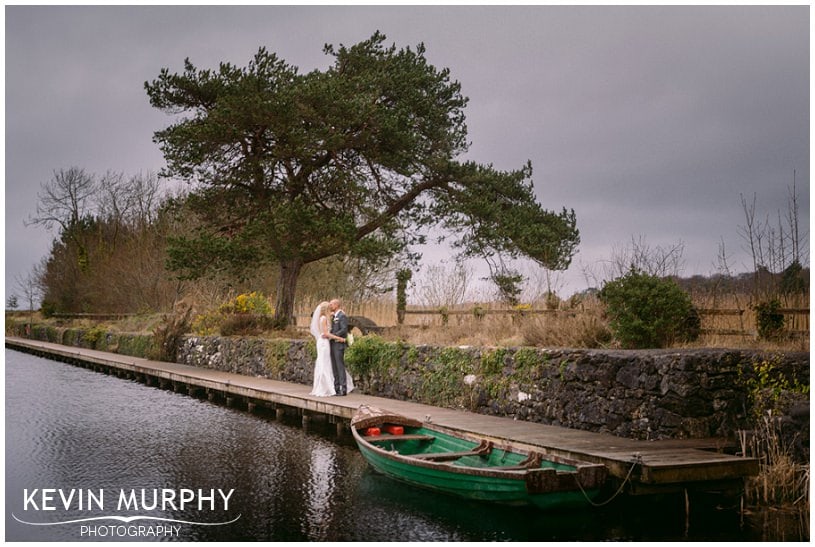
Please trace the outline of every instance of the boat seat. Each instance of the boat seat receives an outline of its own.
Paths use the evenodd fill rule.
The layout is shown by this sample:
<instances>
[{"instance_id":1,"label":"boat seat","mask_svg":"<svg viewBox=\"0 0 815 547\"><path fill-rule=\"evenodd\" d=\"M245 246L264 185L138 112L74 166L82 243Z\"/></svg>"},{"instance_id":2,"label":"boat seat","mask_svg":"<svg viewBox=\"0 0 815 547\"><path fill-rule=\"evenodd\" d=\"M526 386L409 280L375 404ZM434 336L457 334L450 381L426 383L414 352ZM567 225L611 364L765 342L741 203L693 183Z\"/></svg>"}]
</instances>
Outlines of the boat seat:
<instances>
[{"instance_id":1,"label":"boat seat","mask_svg":"<svg viewBox=\"0 0 815 547\"><path fill-rule=\"evenodd\" d=\"M474 449L469 451L451 452L441 452L406 455L412 458L430 461L441 462L456 460L463 457L470 456L488 456L492 450L493 442L484 440Z\"/></svg>"},{"instance_id":2,"label":"boat seat","mask_svg":"<svg viewBox=\"0 0 815 547\"><path fill-rule=\"evenodd\" d=\"M408 441L412 440L425 441L431 441L436 440L434 436L423 434L403 434L401 435L385 435L373 437L365 437L365 440L371 443L375 443L395 441Z\"/></svg>"},{"instance_id":3,"label":"boat seat","mask_svg":"<svg viewBox=\"0 0 815 547\"><path fill-rule=\"evenodd\" d=\"M517 464L506 466L495 466L496 469L505 470L520 470L535 469L540 467L543 459L542 455L532 450L525 459Z\"/></svg>"}]
</instances>

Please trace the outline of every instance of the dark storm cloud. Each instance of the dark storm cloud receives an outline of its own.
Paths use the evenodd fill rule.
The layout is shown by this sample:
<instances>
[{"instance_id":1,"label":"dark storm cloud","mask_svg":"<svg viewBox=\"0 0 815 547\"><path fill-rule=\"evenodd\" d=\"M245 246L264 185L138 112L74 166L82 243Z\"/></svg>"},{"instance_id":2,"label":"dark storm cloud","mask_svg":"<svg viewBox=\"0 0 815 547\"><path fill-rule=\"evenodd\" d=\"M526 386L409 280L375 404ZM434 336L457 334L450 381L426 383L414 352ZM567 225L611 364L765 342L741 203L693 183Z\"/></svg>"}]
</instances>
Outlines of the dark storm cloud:
<instances>
[{"instance_id":1,"label":"dark storm cloud","mask_svg":"<svg viewBox=\"0 0 815 547\"><path fill-rule=\"evenodd\" d=\"M575 208L583 241L573 271L608 256L613 247L641 234L655 245L685 241L686 273L711 273L720 239L735 253L741 246L737 227L744 222L738 195L757 195L759 210L772 214L786 209L787 191L796 169L802 219L809 219L809 6L639 7L589 6L457 7L300 6L202 7L6 6L6 288L11 290L15 276L24 275L47 251L51 236L22 222L35 209L38 186L51 178L53 170L77 165L92 173L157 171L164 163L151 135L170 121L149 105L142 85L166 67L179 72L186 56L199 67L214 68L221 60L244 66L261 45L304 71L325 67L330 60L321 52L324 43L353 45L379 29L400 47L425 43L430 62L449 69L471 101L466 112L472 146L466 157L510 170L532 160L537 193L548 209Z\"/></svg>"}]
</instances>

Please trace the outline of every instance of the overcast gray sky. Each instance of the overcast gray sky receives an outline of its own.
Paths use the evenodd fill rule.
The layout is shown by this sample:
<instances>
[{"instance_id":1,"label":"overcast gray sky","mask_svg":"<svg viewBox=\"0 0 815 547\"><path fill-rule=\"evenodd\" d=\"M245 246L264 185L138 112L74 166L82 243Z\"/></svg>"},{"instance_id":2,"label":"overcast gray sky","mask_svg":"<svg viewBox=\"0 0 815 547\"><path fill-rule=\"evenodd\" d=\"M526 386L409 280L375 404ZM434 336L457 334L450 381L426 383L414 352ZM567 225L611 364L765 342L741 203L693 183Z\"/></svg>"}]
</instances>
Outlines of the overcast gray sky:
<instances>
[{"instance_id":1,"label":"overcast gray sky","mask_svg":"<svg viewBox=\"0 0 815 547\"><path fill-rule=\"evenodd\" d=\"M575 208L582 241L569 272L563 278L565 292L587 287L582 271L611 256L613 249L642 236L653 247L684 243L684 274L713 274L720 241L724 241L733 269L744 272L750 264L737 228L745 223L739 195L756 196L759 214L785 213L795 170L804 231L809 229L810 6L531 6L509 7L487 6L299 6L201 7L5 6L6 100L5 194L6 294L15 293L15 282L48 253L54 234L22 223L35 211L40 185L52 179L54 170L76 166L100 175L109 170L133 174L161 169L164 160L151 135L171 122L165 114L151 108L142 84L157 77L162 67L181 72L186 56L199 68L215 68L223 60L244 67L261 45L304 71L329 66L323 44L355 44L379 30L400 47L425 43L429 60L438 67L448 67L470 101L466 111L471 147L467 158L510 170L532 160L537 195L547 209ZM428 262L442 255L430 252Z\"/></svg>"}]
</instances>

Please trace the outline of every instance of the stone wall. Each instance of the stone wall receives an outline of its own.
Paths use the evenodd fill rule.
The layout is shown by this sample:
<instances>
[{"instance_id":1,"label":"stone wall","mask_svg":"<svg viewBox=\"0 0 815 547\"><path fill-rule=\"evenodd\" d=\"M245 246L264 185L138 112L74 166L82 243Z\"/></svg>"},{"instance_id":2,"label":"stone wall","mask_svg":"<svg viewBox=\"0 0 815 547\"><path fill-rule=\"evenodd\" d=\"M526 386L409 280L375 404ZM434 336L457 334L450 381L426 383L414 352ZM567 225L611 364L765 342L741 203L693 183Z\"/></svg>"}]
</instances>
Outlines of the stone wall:
<instances>
[{"instance_id":1,"label":"stone wall","mask_svg":"<svg viewBox=\"0 0 815 547\"><path fill-rule=\"evenodd\" d=\"M809 384L809 353L767 353L713 349L636 351L560 350L527 348L513 349L420 347L381 342L374 350L359 343L347 351L348 363L360 392L389 398L414 401L482 413L642 439L732 437L738 429L749 428L754 399L760 390L800 390ZM179 351L179 363L306 384L311 383L314 354L314 342L208 337L187 337Z\"/></svg>"},{"instance_id":2,"label":"stone wall","mask_svg":"<svg viewBox=\"0 0 815 547\"><path fill-rule=\"evenodd\" d=\"M733 437L738 429L750 428L756 414L779 400L788 406L779 410L794 418L793 435L798 429L797 444L809 445L808 409L809 353L777 353L715 349L612 351L607 350L409 346L366 335L347 351L347 360L359 391L367 394L543 423L642 439ZM185 336L178 350L178 363L310 385L315 352L313 340ZM31 338L141 356L149 349L150 336L106 334L90 331L34 327L30 334Z\"/></svg>"},{"instance_id":3,"label":"stone wall","mask_svg":"<svg viewBox=\"0 0 815 547\"><path fill-rule=\"evenodd\" d=\"M177 362L181 364L252 376L310 385L313 377L313 363L316 357L315 343L301 340L268 339L252 337L185 336L178 352Z\"/></svg>"}]
</instances>

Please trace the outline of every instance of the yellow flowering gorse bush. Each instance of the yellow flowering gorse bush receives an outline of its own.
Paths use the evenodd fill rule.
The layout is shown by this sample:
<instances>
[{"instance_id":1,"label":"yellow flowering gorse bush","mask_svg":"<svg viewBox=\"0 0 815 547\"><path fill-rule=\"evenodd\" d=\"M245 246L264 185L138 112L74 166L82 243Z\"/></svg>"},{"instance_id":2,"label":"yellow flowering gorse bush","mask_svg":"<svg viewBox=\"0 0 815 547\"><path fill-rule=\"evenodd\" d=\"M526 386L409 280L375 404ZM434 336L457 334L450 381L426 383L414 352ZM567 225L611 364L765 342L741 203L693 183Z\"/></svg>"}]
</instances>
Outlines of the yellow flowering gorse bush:
<instances>
[{"instance_id":1,"label":"yellow flowering gorse bush","mask_svg":"<svg viewBox=\"0 0 815 547\"><path fill-rule=\"evenodd\" d=\"M231 301L224 304L219 307L219 312L227 314L232 313L248 313L270 315L275 313L267 298L262 292L255 291L247 294L240 294Z\"/></svg>"},{"instance_id":2,"label":"yellow flowering gorse bush","mask_svg":"<svg viewBox=\"0 0 815 547\"><path fill-rule=\"evenodd\" d=\"M262 292L254 291L255 292L241 294L218 307L217 310L197 315L192 322L191 328L196 335L206 336L220 334L224 335L245 333L266 330L274 313L274 309L270 304L267 298Z\"/></svg>"}]
</instances>

